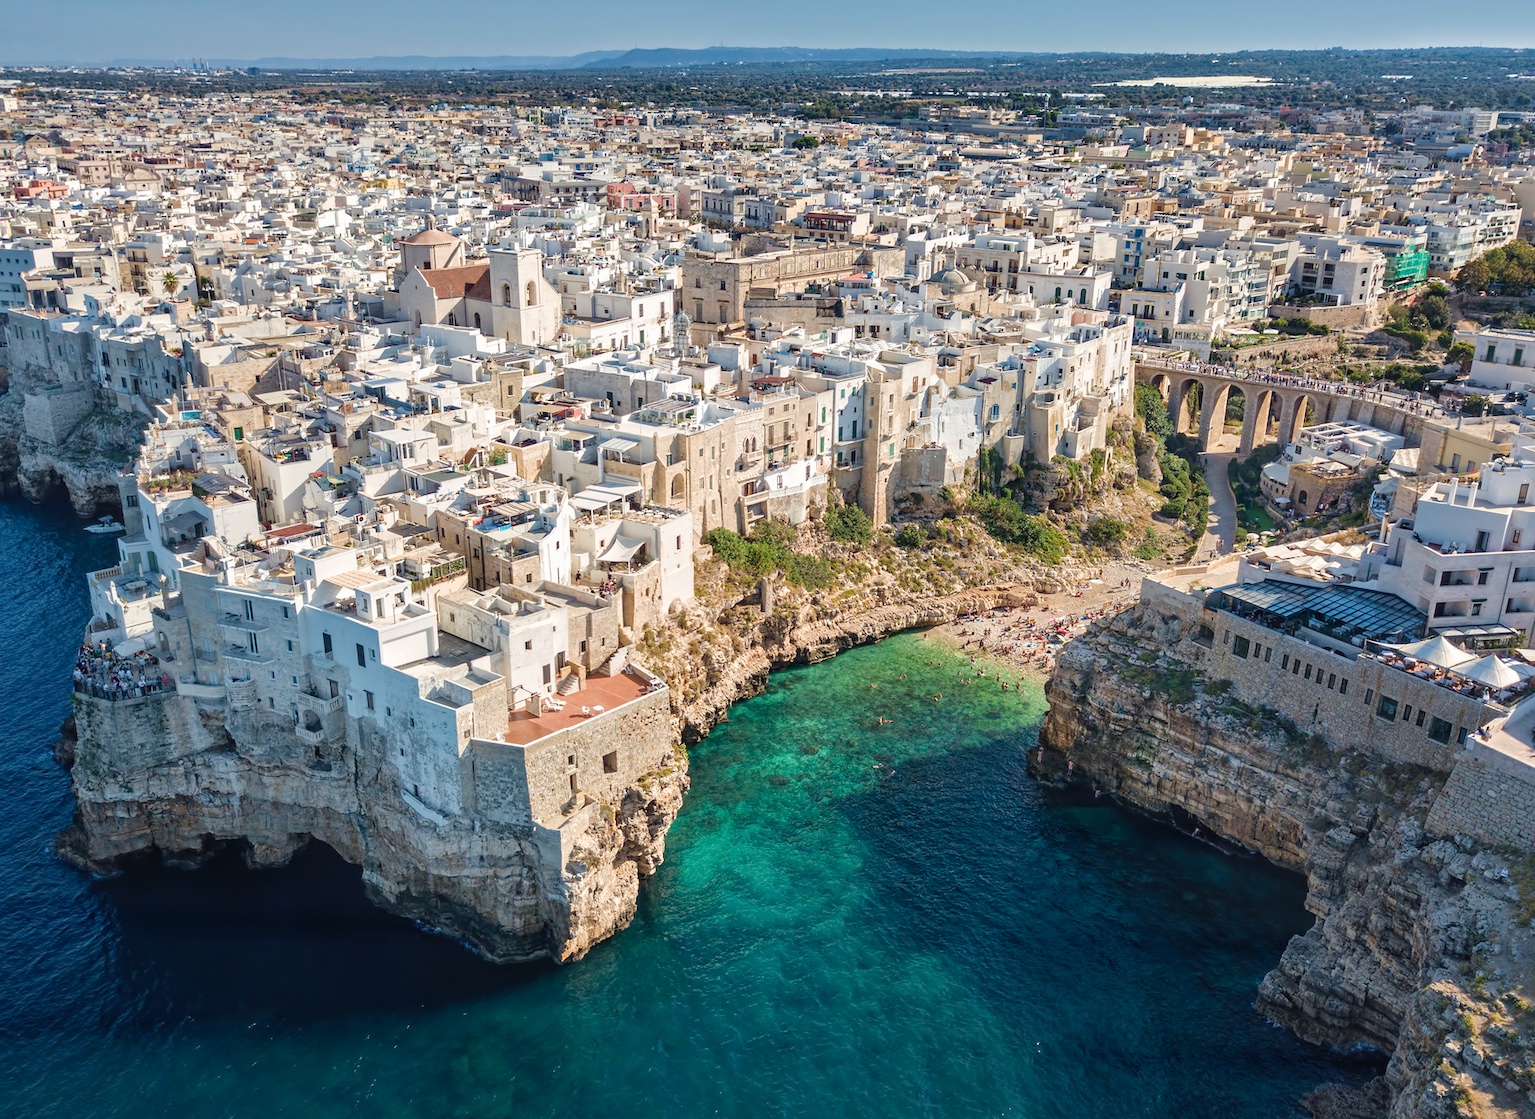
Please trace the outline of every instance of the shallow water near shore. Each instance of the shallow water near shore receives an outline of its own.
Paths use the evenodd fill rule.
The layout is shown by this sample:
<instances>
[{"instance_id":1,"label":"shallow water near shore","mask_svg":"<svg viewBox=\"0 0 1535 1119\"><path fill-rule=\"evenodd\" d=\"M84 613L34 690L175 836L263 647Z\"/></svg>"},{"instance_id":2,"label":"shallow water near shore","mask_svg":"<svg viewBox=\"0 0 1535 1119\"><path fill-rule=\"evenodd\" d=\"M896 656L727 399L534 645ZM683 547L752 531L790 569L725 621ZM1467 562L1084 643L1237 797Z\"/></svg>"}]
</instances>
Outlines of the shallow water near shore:
<instances>
[{"instance_id":1,"label":"shallow water near shore","mask_svg":"<svg viewBox=\"0 0 1535 1119\"><path fill-rule=\"evenodd\" d=\"M495 968L366 904L357 872L320 847L282 871L247 873L232 856L194 874L146 866L110 882L90 882L52 857L51 836L70 819L68 780L48 753L68 706L68 674L88 609L81 575L115 561L113 542L84 534L76 519L0 502L0 563L13 580L0 620L0 791L0 1116L664 1116L1163 1116L1181 1119L1292 1116L1300 1094L1323 1080L1363 1081L1381 1066L1306 1046L1252 1012L1253 991L1290 936L1309 927L1300 880L1250 859L1231 858L1102 801L1056 798L1028 779L1023 760L1045 706L1038 686L1003 693L993 678L971 684L966 660L913 634L782 674L692 752L693 789L632 927L576 965Z\"/></svg>"}]
</instances>

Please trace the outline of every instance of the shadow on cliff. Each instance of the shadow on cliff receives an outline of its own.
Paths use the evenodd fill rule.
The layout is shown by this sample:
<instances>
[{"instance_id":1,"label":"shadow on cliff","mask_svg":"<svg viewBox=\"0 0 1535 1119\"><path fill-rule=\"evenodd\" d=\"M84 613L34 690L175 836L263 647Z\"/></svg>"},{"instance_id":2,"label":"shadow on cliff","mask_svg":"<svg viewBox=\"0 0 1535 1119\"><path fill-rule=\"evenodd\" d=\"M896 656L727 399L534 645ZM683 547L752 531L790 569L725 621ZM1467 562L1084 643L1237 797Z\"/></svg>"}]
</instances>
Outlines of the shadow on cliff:
<instances>
[{"instance_id":1,"label":"shadow on cliff","mask_svg":"<svg viewBox=\"0 0 1535 1119\"><path fill-rule=\"evenodd\" d=\"M94 886L109 904L118 926L113 963L124 1006L133 1008L125 1027L145 1028L197 1017L237 1015L269 1023L302 1023L329 1018L433 1008L512 989L535 980L545 967L502 968L483 962L452 940L427 934L412 923L377 909L365 897L360 872L325 845L315 841L283 870L246 870L238 848L226 850L201 869L186 872L149 861Z\"/></svg>"}]
</instances>

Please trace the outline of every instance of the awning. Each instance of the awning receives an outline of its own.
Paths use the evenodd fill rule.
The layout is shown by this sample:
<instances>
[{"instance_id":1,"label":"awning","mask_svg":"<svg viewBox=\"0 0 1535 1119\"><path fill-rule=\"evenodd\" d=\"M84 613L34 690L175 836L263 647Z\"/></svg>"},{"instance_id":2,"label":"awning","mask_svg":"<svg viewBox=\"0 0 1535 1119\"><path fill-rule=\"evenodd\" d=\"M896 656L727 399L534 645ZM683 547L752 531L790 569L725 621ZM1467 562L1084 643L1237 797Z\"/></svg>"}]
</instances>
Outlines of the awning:
<instances>
[{"instance_id":1,"label":"awning","mask_svg":"<svg viewBox=\"0 0 1535 1119\"><path fill-rule=\"evenodd\" d=\"M639 447L639 442L632 440L618 437L614 437L605 440L599 444L599 451L620 454L635 450Z\"/></svg>"},{"instance_id":2,"label":"awning","mask_svg":"<svg viewBox=\"0 0 1535 1119\"><path fill-rule=\"evenodd\" d=\"M1495 656L1489 655L1463 667L1454 670L1459 676L1485 684L1496 689L1510 687L1521 682L1524 678L1512 665Z\"/></svg>"},{"instance_id":3,"label":"awning","mask_svg":"<svg viewBox=\"0 0 1535 1119\"><path fill-rule=\"evenodd\" d=\"M1456 646L1441 634L1428 639L1408 644L1389 646L1403 656L1433 664L1446 669L1454 669L1458 666L1471 664L1476 658Z\"/></svg>"},{"instance_id":4,"label":"awning","mask_svg":"<svg viewBox=\"0 0 1535 1119\"><path fill-rule=\"evenodd\" d=\"M598 562L612 563L619 562L627 562L645 547L645 542L634 540L620 536L616 536L598 558Z\"/></svg>"}]
</instances>

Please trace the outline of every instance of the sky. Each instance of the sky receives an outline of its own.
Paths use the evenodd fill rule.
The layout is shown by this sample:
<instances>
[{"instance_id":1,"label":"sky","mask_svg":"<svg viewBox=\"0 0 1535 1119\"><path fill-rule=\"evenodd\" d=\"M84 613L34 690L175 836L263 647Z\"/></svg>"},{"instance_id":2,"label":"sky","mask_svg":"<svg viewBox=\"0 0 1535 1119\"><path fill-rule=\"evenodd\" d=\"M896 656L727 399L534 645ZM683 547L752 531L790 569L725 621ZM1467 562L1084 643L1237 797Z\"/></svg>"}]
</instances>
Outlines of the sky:
<instances>
[{"instance_id":1,"label":"sky","mask_svg":"<svg viewBox=\"0 0 1535 1119\"><path fill-rule=\"evenodd\" d=\"M154 0L150 3L121 0L0 0L0 62L101 62L126 59L360 58L377 55L566 55L592 50L671 46L928 47L963 50L1056 51L1158 51L1467 45L1535 48L1535 4L1528 0L1484 0L1463 8L1437 0L1296 0L1279 6L1268 0L1098 0L1090 4L1051 0L967 0L962 6L923 0L783 0L764 6L705 0L572 0L461 2L439 7L414 0Z\"/></svg>"}]
</instances>

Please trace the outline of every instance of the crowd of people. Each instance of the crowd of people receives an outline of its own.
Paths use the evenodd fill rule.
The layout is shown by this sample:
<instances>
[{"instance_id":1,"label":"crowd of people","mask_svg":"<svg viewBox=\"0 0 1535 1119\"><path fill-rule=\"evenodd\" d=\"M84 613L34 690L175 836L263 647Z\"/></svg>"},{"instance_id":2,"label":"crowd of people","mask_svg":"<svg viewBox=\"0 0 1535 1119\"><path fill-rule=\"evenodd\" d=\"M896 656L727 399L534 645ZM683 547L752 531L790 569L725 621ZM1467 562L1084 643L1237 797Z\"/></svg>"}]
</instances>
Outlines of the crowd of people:
<instances>
[{"instance_id":1,"label":"crowd of people","mask_svg":"<svg viewBox=\"0 0 1535 1119\"><path fill-rule=\"evenodd\" d=\"M1296 388L1387 404L1417 414L1433 417L1446 417L1454 414L1419 392L1405 392L1393 388L1392 383L1383 379L1364 386L1300 374L1280 372L1270 368L1250 369L1193 361L1161 361L1157 365L1182 371L1286 388Z\"/></svg>"},{"instance_id":2,"label":"crowd of people","mask_svg":"<svg viewBox=\"0 0 1535 1119\"><path fill-rule=\"evenodd\" d=\"M1116 613L1133 597L1138 587L1138 579L1125 577L1111 582L1095 579L1068 592L1067 597L1078 599L1090 596L1095 605L1083 611L1061 611L1047 604L1000 606L989 612L964 616L955 623L953 635L962 651L972 651L972 659L978 656L1001 659L1028 671L1048 673L1054 666L1056 656L1066 643L1084 632L1092 622Z\"/></svg>"},{"instance_id":3,"label":"crowd of people","mask_svg":"<svg viewBox=\"0 0 1535 1119\"><path fill-rule=\"evenodd\" d=\"M116 700L142 697L174 689L174 682L171 676L161 671L158 658L145 650L126 656L120 656L105 642L82 644L73 675L75 691L99 698Z\"/></svg>"}]
</instances>

